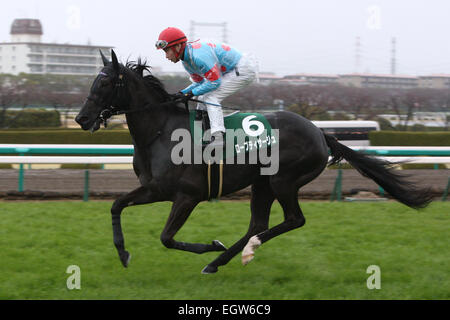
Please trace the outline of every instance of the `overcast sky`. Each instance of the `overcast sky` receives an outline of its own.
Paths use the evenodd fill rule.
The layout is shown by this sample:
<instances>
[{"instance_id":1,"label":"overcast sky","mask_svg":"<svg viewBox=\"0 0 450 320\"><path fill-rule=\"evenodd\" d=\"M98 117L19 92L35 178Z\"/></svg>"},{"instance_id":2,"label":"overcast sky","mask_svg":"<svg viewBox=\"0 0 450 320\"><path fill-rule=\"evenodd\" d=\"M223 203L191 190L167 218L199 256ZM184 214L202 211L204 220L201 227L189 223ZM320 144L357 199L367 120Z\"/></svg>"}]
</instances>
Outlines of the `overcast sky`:
<instances>
[{"instance_id":1,"label":"overcast sky","mask_svg":"<svg viewBox=\"0 0 450 320\"><path fill-rule=\"evenodd\" d=\"M270 71L280 75L303 73L339 74L356 72L390 73L391 41L394 36L397 41L397 74L421 75L435 73L450 73L450 45L448 35L450 28L450 1L446 0L277 0L226 0L222 1L202 0L128 0L124 1L112 0L10 0L2 1L0 13L0 42L10 41L10 26L15 18L40 18L44 30L43 41L61 43L106 45L113 46L122 61L140 56L147 58L150 64L166 71L183 71L181 64L174 64L164 58L163 52L154 50L154 43L161 31L168 26L180 27L190 36L190 21L203 22L228 22L228 43L241 51L255 53L259 59L261 71ZM196 38L202 37L222 39L222 28L198 28L196 30ZM360 63L356 63L356 37L360 37Z\"/></svg>"}]
</instances>

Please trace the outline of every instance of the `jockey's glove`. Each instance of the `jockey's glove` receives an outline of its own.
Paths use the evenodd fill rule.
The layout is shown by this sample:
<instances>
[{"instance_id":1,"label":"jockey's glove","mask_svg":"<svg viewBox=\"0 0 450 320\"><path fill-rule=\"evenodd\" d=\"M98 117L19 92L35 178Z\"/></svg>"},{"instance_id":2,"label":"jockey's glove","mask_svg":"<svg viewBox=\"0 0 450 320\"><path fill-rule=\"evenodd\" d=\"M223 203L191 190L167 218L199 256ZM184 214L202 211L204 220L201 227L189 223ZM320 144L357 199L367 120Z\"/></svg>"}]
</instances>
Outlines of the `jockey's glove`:
<instances>
[{"instance_id":1,"label":"jockey's glove","mask_svg":"<svg viewBox=\"0 0 450 320\"><path fill-rule=\"evenodd\" d=\"M190 92L185 94L181 92L178 92L174 94L173 93L172 97L174 101L179 101L183 103L187 103L194 95Z\"/></svg>"}]
</instances>

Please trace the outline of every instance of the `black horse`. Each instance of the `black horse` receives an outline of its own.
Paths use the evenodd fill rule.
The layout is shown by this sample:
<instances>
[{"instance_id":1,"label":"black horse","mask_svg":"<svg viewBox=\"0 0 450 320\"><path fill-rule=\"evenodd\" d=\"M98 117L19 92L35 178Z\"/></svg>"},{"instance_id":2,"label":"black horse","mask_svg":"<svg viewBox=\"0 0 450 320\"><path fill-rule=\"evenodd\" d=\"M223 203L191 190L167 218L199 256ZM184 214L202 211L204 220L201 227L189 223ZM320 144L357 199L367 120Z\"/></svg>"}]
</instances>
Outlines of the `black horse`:
<instances>
[{"instance_id":1,"label":"black horse","mask_svg":"<svg viewBox=\"0 0 450 320\"><path fill-rule=\"evenodd\" d=\"M177 142L171 141L171 135L174 130L181 128L189 129L189 115L185 108L171 98L157 78L150 74L144 76L144 71L149 69L144 62L120 64L113 50L111 62L102 55L104 67L93 83L89 95L76 120L83 130L95 131L100 128L100 123L115 111L125 112L127 122L134 146L133 168L142 186L116 200L111 208L114 243L123 266L127 267L131 256L125 249L120 217L125 207L163 201L172 201L173 205L160 239L165 247L199 253L214 251L225 251L202 270L203 274L218 272L218 267L226 264L241 250L243 263L248 263L253 257L255 248L279 235L304 225L305 219L299 205L298 196L299 189L320 175L327 165L337 163L344 158L362 174L375 181L394 198L406 205L415 208L425 207L431 200L429 192L416 187L397 171L393 170L390 163L356 152L340 143L333 137L325 134L308 120L291 112L273 112L265 115L272 127L279 130L279 171L273 175L260 175L260 164L225 164L223 168L223 196L232 193L251 185L251 218L248 231L243 237L228 249L215 239L211 244L177 242L174 237L186 221L197 204L208 199L207 164L174 164L171 160L171 150ZM269 229L269 218L271 207L276 198L284 210L284 221ZM328 163L329 151L333 159Z\"/></svg>"}]
</instances>

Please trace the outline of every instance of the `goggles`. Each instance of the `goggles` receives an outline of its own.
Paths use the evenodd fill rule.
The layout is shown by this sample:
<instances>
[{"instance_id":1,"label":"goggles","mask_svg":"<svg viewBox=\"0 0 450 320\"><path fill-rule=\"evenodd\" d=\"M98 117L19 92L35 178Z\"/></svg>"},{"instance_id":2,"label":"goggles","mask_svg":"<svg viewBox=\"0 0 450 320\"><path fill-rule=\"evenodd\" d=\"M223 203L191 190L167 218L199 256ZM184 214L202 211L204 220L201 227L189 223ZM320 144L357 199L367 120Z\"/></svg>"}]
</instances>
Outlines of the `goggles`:
<instances>
[{"instance_id":1,"label":"goggles","mask_svg":"<svg viewBox=\"0 0 450 320\"><path fill-rule=\"evenodd\" d=\"M178 43L181 43L182 40L187 41L185 36L182 37L174 40L173 40L169 42L165 40L160 40L156 41L155 45L157 49L165 49L174 45Z\"/></svg>"},{"instance_id":2,"label":"goggles","mask_svg":"<svg viewBox=\"0 0 450 320\"><path fill-rule=\"evenodd\" d=\"M168 45L169 43L167 41L163 40L159 40L157 41L156 41L155 45L157 49L165 49Z\"/></svg>"}]
</instances>

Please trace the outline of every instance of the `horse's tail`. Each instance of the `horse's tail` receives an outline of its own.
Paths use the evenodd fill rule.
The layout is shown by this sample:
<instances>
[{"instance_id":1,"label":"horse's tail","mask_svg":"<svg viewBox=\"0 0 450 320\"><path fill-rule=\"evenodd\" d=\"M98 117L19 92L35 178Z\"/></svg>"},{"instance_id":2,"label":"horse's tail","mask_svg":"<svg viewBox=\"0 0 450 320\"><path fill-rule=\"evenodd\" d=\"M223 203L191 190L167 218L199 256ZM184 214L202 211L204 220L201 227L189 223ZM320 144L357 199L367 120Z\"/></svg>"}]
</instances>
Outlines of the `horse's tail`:
<instances>
[{"instance_id":1,"label":"horse's tail","mask_svg":"<svg viewBox=\"0 0 450 320\"><path fill-rule=\"evenodd\" d=\"M401 174L398 170L394 170L390 162L375 158L359 152L355 151L340 143L332 136L324 134L326 142L330 150L332 158L329 165L337 163L344 159L346 160L363 175L373 180L394 198L407 206L417 209L426 207L432 200L430 189L419 189L412 183L406 180L408 175Z\"/></svg>"}]
</instances>

